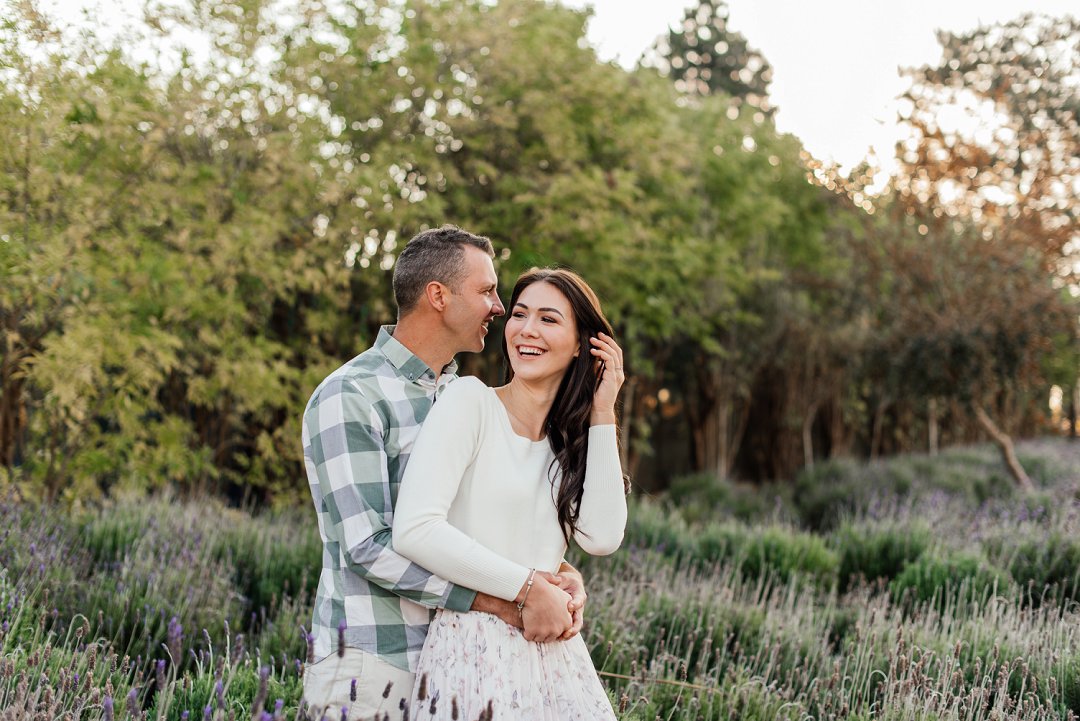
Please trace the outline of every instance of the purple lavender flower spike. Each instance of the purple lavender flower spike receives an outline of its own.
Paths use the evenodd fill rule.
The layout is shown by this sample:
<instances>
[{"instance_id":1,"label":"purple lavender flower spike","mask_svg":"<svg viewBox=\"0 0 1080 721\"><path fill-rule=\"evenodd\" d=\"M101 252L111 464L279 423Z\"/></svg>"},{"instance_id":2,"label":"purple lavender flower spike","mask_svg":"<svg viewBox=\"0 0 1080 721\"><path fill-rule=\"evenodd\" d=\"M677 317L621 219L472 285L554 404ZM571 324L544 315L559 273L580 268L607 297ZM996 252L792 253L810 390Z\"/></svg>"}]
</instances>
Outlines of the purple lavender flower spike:
<instances>
[{"instance_id":1,"label":"purple lavender flower spike","mask_svg":"<svg viewBox=\"0 0 1080 721\"><path fill-rule=\"evenodd\" d=\"M104 721L113 721L114 717L114 703L112 697L106 694L103 701Z\"/></svg>"},{"instance_id":2,"label":"purple lavender flower spike","mask_svg":"<svg viewBox=\"0 0 1080 721\"><path fill-rule=\"evenodd\" d=\"M181 721L188 721L190 716L190 712L186 710L181 713L181 718L180 716Z\"/></svg>"},{"instance_id":3,"label":"purple lavender flower spike","mask_svg":"<svg viewBox=\"0 0 1080 721\"><path fill-rule=\"evenodd\" d=\"M344 657L345 653L345 632L347 624L344 618L338 624L338 657Z\"/></svg>"},{"instance_id":4,"label":"purple lavender flower spike","mask_svg":"<svg viewBox=\"0 0 1080 721\"><path fill-rule=\"evenodd\" d=\"M213 709L211 705L207 705L204 709L203 717L205 721L209 721L212 719L212 715Z\"/></svg>"}]
</instances>

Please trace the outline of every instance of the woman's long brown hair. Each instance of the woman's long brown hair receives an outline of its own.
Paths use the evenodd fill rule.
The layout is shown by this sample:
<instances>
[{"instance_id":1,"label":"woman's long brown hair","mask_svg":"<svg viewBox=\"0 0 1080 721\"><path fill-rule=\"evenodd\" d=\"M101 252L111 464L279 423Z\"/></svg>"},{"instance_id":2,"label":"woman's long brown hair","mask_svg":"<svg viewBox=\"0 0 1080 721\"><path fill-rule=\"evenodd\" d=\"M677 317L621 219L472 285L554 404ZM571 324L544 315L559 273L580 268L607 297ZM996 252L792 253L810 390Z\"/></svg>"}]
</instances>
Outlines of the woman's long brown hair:
<instances>
[{"instance_id":1,"label":"woman's long brown hair","mask_svg":"<svg viewBox=\"0 0 1080 721\"><path fill-rule=\"evenodd\" d=\"M571 360L543 426L555 455L552 470L557 463L561 478L557 490L553 473L553 498L564 537L567 543L576 532L587 464L590 417L594 394L600 381L602 369L591 352L590 338L602 332L610 336L614 335L610 324L603 314L596 294L580 276L566 269L532 268L521 275L515 284L508 307L511 313L522 292L533 283L545 282L559 290L569 300L577 330L579 354ZM504 333L502 343L503 356L506 363L506 382L513 378L513 371Z\"/></svg>"}]
</instances>

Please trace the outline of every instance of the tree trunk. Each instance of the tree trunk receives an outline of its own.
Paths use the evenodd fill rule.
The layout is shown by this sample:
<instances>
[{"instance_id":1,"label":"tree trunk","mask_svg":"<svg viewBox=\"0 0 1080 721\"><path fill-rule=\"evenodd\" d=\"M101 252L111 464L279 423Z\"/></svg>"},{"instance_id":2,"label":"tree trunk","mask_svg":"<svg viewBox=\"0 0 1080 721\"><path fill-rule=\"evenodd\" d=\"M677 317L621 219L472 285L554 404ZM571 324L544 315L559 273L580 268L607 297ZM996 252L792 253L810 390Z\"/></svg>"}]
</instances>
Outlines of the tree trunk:
<instances>
[{"instance_id":1,"label":"tree trunk","mask_svg":"<svg viewBox=\"0 0 1080 721\"><path fill-rule=\"evenodd\" d=\"M10 469L21 462L21 448L26 425L28 421L24 397L24 380L15 377L16 369L14 360L6 353L0 360L0 465Z\"/></svg>"},{"instance_id":2,"label":"tree trunk","mask_svg":"<svg viewBox=\"0 0 1080 721\"><path fill-rule=\"evenodd\" d=\"M891 402L889 399L885 398L878 402L875 408L873 419L872 431L870 449L870 460L876 460L880 452L880 447L883 431L884 414Z\"/></svg>"},{"instance_id":3,"label":"tree trunk","mask_svg":"<svg viewBox=\"0 0 1080 721\"><path fill-rule=\"evenodd\" d=\"M802 440L804 460L804 467L808 469L813 468L814 460L812 433L813 424L816 417L819 403L814 401L809 407L804 416L802 427Z\"/></svg>"},{"instance_id":4,"label":"tree trunk","mask_svg":"<svg viewBox=\"0 0 1080 721\"><path fill-rule=\"evenodd\" d=\"M1067 416L1069 424L1069 430L1068 437L1072 439L1077 438L1077 407L1080 403L1078 403L1078 396L1080 396L1080 383L1077 383L1070 389L1067 406Z\"/></svg>"},{"instance_id":5,"label":"tree trunk","mask_svg":"<svg viewBox=\"0 0 1080 721\"><path fill-rule=\"evenodd\" d=\"M1018 485L1025 491L1034 491L1034 485L1017 458L1011 438L999 428L981 406L973 403L972 405L976 419L987 432L998 446L1001 451L1004 463Z\"/></svg>"},{"instance_id":6,"label":"tree trunk","mask_svg":"<svg viewBox=\"0 0 1080 721\"><path fill-rule=\"evenodd\" d=\"M928 402L928 451L930 456L937 456L939 449L939 434L937 408L937 402L936 398L930 398Z\"/></svg>"},{"instance_id":7,"label":"tree trunk","mask_svg":"<svg viewBox=\"0 0 1080 721\"><path fill-rule=\"evenodd\" d=\"M719 478L725 478L729 475L746 429L749 412L749 403L736 397L736 383L734 378L724 372L722 368L701 369L698 374L699 384L698 392L703 396L698 402L698 410L690 415L694 445L695 465L697 470L711 474Z\"/></svg>"},{"instance_id":8,"label":"tree trunk","mask_svg":"<svg viewBox=\"0 0 1080 721\"><path fill-rule=\"evenodd\" d=\"M635 408L636 390L638 382L635 377L627 378L622 390L621 421L619 432L619 446L620 462L624 473L628 474L630 467L629 449L630 445L630 430L633 425Z\"/></svg>"}]
</instances>

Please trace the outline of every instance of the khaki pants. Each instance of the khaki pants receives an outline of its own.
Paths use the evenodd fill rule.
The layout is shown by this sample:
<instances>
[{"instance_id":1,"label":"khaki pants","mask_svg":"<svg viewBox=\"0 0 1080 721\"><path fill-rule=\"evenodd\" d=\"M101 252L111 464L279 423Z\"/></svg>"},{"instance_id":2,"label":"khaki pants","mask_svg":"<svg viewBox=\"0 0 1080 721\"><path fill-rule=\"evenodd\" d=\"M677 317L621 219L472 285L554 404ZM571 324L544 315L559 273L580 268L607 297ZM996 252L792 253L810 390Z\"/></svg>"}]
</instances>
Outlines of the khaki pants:
<instances>
[{"instance_id":1,"label":"khaki pants","mask_svg":"<svg viewBox=\"0 0 1080 721\"><path fill-rule=\"evenodd\" d=\"M342 717L342 709L347 709L347 721L371 721L384 712L389 712L392 718L397 718L400 699L411 699L415 675L391 665L373 655L354 648L346 648L344 656L340 658L336 652L305 669L303 678L304 696L308 704L308 715L317 719L323 713L329 721L339 721ZM355 701L351 700L353 679L356 683ZM387 698L383 697L388 683L392 684Z\"/></svg>"}]
</instances>

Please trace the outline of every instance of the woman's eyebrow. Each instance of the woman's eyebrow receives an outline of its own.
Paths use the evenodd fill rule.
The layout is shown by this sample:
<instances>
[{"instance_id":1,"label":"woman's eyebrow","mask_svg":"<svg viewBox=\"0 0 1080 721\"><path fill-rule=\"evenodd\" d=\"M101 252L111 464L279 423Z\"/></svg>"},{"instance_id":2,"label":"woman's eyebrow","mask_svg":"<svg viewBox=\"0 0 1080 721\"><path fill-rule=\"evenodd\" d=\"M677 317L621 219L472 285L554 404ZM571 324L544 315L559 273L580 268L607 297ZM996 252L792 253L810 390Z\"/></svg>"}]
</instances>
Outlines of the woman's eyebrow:
<instances>
[{"instance_id":1,"label":"woman's eyebrow","mask_svg":"<svg viewBox=\"0 0 1080 721\"><path fill-rule=\"evenodd\" d=\"M536 309L540 312L551 312L557 314L561 317L565 317L563 313L559 310L555 308L547 307L543 307ZM520 307L525 310L529 310L529 307L523 303L519 302L515 303L515 307Z\"/></svg>"}]
</instances>

